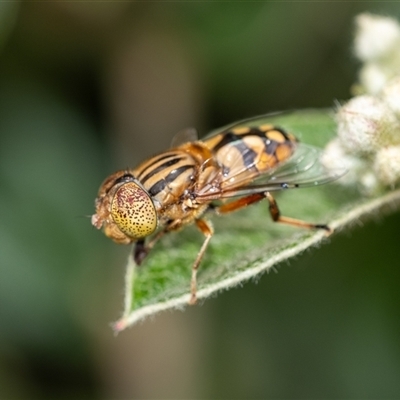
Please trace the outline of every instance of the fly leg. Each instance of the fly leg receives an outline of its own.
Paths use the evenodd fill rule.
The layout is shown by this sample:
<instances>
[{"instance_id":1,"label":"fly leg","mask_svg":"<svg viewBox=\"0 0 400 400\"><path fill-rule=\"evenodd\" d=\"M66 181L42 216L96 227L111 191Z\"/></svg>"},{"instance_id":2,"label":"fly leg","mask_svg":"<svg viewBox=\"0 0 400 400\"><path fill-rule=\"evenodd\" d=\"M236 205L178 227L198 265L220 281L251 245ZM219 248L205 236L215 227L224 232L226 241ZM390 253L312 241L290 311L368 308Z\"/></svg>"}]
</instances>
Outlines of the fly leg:
<instances>
[{"instance_id":1,"label":"fly leg","mask_svg":"<svg viewBox=\"0 0 400 400\"><path fill-rule=\"evenodd\" d=\"M138 267L142 263L146 256L147 256L148 252L147 248L145 244L145 239L141 239L136 242L135 243L133 251L133 258L135 262Z\"/></svg>"},{"instance_id":2,"label":"fly leg","mask_svg":"<svg viewBox=\"0 0 400 400\"><path fill-rule=\"evenodd\" d=\"M140 265L151 250L158 241L167 233L171 231L179 229L181 226L181 220L174 220L167 225L164 229L160 231L145 245L145 238L138 240L135 245L133 252L133 257L136 264Z\"/></svg>"},{"instance_id":3,"label":"fly leg","mask_svg":"<svg viewBox=\"0 0 400 400\"><path fill-rule=\"evenodd\" d=\"M191 296L189 302L190 305L194 305L197 301L197 294L196 296L197 288L197 272L201 261L203 257L210 240L211 240L213 233L213 229L210 223L202 219L199 219L195 221L198 228L204 235L205 239L197 256L194 262L192 267L191 286Z\"/></svg>"},{"instance_id":4,"label":"fly leg","mask_svg":"<svg viewBox=\"0 0 400 400\"><path fill-rule=\"evenodd\" d=\"M272 220L275 222L283 223L299 227L310 229L322 229L331 234L331 229L327 225L323 224L314 224L310 223L300 220L288 217L281 216L280 211L276 202L272 195L268 192L264 192L262 193L256 193L239 199L223 205L215 209L218 214L222 214L231 212L236 211L249 205L259 201L265 198L269 201L269 210Z\"/></svg>"},{"instance_id":5,"label":"fly leg","mask_svg":"<svg viewBox=\"0 0 400 400\"><path fill-rule=\"evenodd\" d=\"M135 246L133 252L133 257L135 262L138 266L140 265L159 239L168 231L166 230L162 230L156 234L149 243L145 244L145 239L139 239L135 244Z\"/></svg>"},{"instance_id":6,"label":"fly leg","mask_svg":"<svg viewBox=\"0 0 400 400\"><path fill-rule=\"evenodd\" d=\"M223 214L233 212L252 204L264 199L266 194L262 193L255 193L257 194L252 194L248 196L240 198L236 200L229 203L227 203L215 208L215 211L219 214Z\"/></svg>"},{"instance_id":7,"label":"fly leg","mask_svg":"<svg viewBox=\"0 0 400 400\"><path fill-rule=\"evenodd\" d=\"M274 222L283 223L299 227L310 229L324 229L329 235L332 231L327 224L314 224L310 223L300 220L288 217L281 216L280 211L277 204L275 199L273 197L269 192L265 192L264 195L269 203L269 210L271 217Z\"/></svg>"},{"instance_id":8,"label":"fly leg","mask_svg":"<svg viewBox=\"0 0 400 400\"><path fill-rule=\"evenodd\" d=\"M272 195L268 192L264 192L262 193L256 193L243 197L231 202L214 208L217 214L223 214L233 212L243 208L247 206L265 199L269 202L269 211L273 221L299 227L310 229L320 229L325 230L328 234L332 232L328 225L322 224L314 224L288 217L281 216L280 211L276 202ZM196 224L200 231L206 236L202 246L192 267L191 292L191 297L189 301L191 305L196 303L197 279L196 281L197 272L201 260L206 250L208 244L213 234L212 226L204 220L200 219L196 220Z\"/></svg>"}]
</instances>

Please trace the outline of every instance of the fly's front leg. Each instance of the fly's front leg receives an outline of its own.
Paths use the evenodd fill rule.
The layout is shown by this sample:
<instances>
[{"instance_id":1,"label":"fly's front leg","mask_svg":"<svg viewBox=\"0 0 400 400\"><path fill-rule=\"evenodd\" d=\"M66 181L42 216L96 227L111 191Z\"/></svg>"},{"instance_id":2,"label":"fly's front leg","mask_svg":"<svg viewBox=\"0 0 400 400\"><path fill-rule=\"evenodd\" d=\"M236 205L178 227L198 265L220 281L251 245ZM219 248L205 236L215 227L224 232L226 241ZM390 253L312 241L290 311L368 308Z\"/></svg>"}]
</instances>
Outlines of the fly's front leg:
<instances>
[{"instance_id":1,"label":"fly's front leg","mask_svg":"<svg viewBox=\"0 0 400 400\"><path fill-rule=\"evenodd\" d=\"M166 230L161 230L146 246L145 241L145 239L141 239L136 242L135 245L133 252L133 256L134 260L137 265L141 265L141 264L155 244L166 232Z\"/></svg>"},{"instance_id":2,"label":"fly's front leg","mask_svg":"<svg viewBox=\"0 0 400 400\"><path fill-rule=\"evenodd\" d=\"M332 231L327 224L314 224L306 222L301 220L295 219L289 217L281 216L280 211L276 202L272 195L268 192L263 193L267 199L269 203L269 211L273 221L275 222L287 224L304 228L313 229L322 229L326 231L330 234Z\"/></svg>"},{"instance_id":3,"label":"fly's front leg","mask_svg":"<svg viewBox=\"0 0 400 400\"><path fill-rule=\"evenodd\" d=\"M212 237L213 233L213 229L210 223L202 219L200 219L195 221L198 228L205 235L205 239L200 250L192 267L191 288L191 296L189 302L190 305L194 305L197 301L197 272L201 261L208 245L208 244Z\"/></svg>"},{"instance_id":4,"label":"fly's front leg","mask_svg":"<svg viewBox=\"0 0 400 400\"><path fill-rule=\"evenodd\" d=\"M181 219L172 221L160 231L145 245L145 238L138 240L135 245L133 252L133 257L136 264L140 265L159 239L160 240L166 233L171 231L179 229L181 226Z\"/></svg>"}]
</instances>

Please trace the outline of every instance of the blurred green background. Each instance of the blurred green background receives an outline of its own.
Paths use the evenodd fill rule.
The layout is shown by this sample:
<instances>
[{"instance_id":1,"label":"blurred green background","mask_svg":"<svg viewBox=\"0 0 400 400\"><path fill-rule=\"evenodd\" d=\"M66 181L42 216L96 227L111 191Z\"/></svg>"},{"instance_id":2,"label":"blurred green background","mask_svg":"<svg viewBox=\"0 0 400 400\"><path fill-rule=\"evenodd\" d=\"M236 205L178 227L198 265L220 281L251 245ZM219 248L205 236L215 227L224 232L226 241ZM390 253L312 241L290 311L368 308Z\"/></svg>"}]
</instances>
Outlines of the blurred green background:
<instances>
[{"instance_id":1,"label":"blurred green background","mask_svg":"<svg viewBox=\"0 0 400 400\"><path fill-rule=\"evenodd\" d=\"M398 249L400 213L380 218L333 237L330 244L311 251L279 268L279 274L270 274L183 312L165 313L114 337L109 325L122 311L124 264L129 249L115 245L92 228L88 217L93 211L93 202L100 182L115 169L134 165L144 157L167 147L174 133L188 126L196 126L201 133L239 119L276 110L312 107L329 107L348 98L359 66L352 55L353 17L363 10L400 17L400 6L394 2L263 2L74 2L0 3L0 398L390 398L400 398L400 278Z\"/></svg>"}]
</instances>

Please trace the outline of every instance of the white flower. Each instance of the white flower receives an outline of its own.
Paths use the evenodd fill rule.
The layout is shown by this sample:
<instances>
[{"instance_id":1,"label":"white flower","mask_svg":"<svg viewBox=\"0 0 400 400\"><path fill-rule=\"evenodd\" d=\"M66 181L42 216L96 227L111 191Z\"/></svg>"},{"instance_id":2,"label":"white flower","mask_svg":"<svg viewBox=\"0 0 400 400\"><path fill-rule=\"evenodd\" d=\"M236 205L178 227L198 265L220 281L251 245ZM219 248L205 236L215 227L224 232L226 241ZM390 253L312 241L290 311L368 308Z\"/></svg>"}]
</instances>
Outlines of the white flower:
<instances>
[{"instance_id":1,"label":"white flower","mask_svg":"<svg viewBox=\"0 0 400 400\"><path fill-rule=\"evenodd\" d=\"M372 195L377 192L381 189L381 183L374 172L370 168L366 170L360 175L359 184L363 193L367 195Z\"/></svg>"},{"instance_id":2,"label":"white flower","mask_svg":"<svg viewBox=\"0 0 400 400\"><path fill-rule=\"evenodd\" d=\"M348 171L344 176L340 178L340 183L346 185L352 185L359 181L359 177L360 171L364 170L367 164L361 159L348 153L344 148L339 138L335 138L328 143L321 158L321 163L329 170L340 169L344 169Z\"/></svg>"},{"instance_id":3,"label":"white flower","mask_svg":"<svg viewBox=\"0 0 400 400\"><path fill-rule=\"evenodd\" d=\"M400 124L392 110L380 99L369 95L363 95L352 99L339 109L337 114L338 130L338 135L344 148L353 154L371 153L384 146L400 143Z\"/></svg>"},{"instance_id":4,"label":"white flower","mask_svg":"<svg viewBox=\"0 0 400 400\"><path fill-rule=\"evenodd\" d=\"M356 55L360 60L365 62L369 61L382 60L386 58L390 58L394 52L399 51L400 41L400 27L397 21L393 18L385 17L364 13L356 17L356 32L354 50Z\"/></svg>"},{"instance_id":5,"label":"white flower","mask_svg":"<svg viewBox=\"0 0 400 400\"><path fill-rule=\"evenodd\" d=\"M383 100L396 115L400 120L400 75L390 81L384 88L382 92L381 96Z\"/></svg>"},{"instance_id":6,"label":"white flower","mask_svg":"<svg viewBox=\"0 0 400 400\"><path fill-rule=\"evenodd\" d=\"M390 186L394 185L400 182L400 146L389 146L378 151L375 158L374 169L377 176L380 181L384 184Z\"/></svg>"},{"instance_id":7,"label":"white flower","mask_svg":"<svg viewBox=\"0 0 400 400\"><path fill-rule=\"evenodd\" d=\"M356 18L356 34L354 48L355 55L363 62L359 75L359 92L368 93L353 98L338 109L336 117L338 129L338 138L328 144L322 163L328 168L334 168L336 163L341 162L349 172L339 181L344 184L358 186L365 194L372 194L381 190L383 186L393 186L400 183L400 26L397 21L392 18L363 13Z\"/></svg>"},{"instance_id":8,"label":"white flower","mask_svg":"<svg viewBox=\"0 0 400 400\"><path fill-rule=\"evenodd\" d=\"M379 94L386 84L388 80L392 78L392 73L382 66L374 62L370 62L365 64L361 69L359 73L359 80L364 92L370 94L375 95Z\"/></svg>"}]
</instances>

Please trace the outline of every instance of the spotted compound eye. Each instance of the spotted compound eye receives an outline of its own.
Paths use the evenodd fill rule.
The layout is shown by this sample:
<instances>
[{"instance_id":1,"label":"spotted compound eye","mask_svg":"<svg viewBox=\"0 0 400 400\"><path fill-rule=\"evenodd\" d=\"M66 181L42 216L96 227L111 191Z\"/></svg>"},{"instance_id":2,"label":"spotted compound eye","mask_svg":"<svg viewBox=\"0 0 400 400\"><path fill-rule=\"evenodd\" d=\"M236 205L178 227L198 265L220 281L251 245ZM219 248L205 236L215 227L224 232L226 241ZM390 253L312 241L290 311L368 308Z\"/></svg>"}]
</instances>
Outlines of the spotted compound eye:
<instances>
[{"instance_id":1,"label":"spotted compound eye","mask_svg":"<svg viewBox=\"0 0 400 400\"><path fill-rule=\"evenodd\" d=\"M157 226L157 214L153 203L147 192L142 189L139 185L133 182L124 183L115 193L111 205L111 214L114 221L120 230L128 236L137 239L145 237L154 232Z\"/></svg>"}]
</instances>

